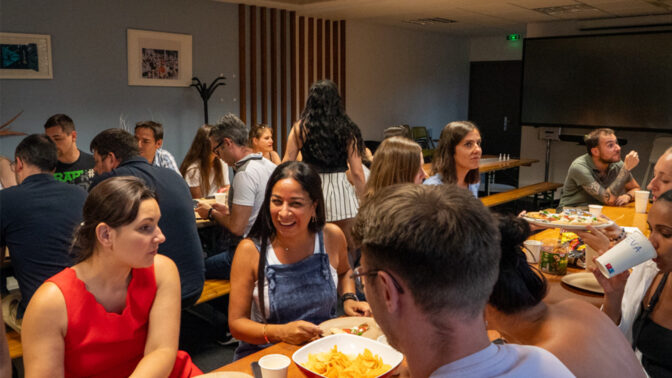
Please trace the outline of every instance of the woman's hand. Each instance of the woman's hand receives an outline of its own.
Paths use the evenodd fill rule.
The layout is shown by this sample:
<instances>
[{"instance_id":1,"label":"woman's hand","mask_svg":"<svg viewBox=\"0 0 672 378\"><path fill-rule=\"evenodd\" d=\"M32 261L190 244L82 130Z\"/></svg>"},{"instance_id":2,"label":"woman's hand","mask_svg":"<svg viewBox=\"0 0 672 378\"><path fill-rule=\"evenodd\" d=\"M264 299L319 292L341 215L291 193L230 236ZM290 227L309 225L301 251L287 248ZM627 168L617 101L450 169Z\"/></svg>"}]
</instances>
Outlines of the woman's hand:
<instances>
[{"instance_id":1,"label":"woman's hand","mask_svg":"<svg viewBox=\"0 0 672 378\"><path fill-rule=\"evenodd\" d=\"M296 344L294 345L302 344L318 337L321 335L322 331L317 325L303 320L298 320L280 326L278 337L281 341L291 344Z\"/></svg>"},{"instance_id":2,"label":"woman's hand","mask_svg":"<svg viewBox=\"0 0 672 378\"><path fill-rule=\"evenodd\" d=\"M368 317L372 316L371 309L367 302L351 300L347 300L343 303L344 313L349 316L364 316Z\"/></svg>"},{"instance_id":3,"label":"woman's hand","mask_svg":"<svg viewBox=\"0 0 672 378\"><path fill-rule=\"evenodd\" d=\"M630 274L628 270L624 272L614 276L610 278L606 278L601 272L598 268L594 267L591 270L599 284L604 289L605 295L622 295L628 278ZM596 257L592 260L595 261Z\"/></svg>"},{"instance_id":4,"label":"woman's hand","mask_svg":"<svg viewBox=\"0 0 672 378\"><path fill-rule=\"evenodd\" d=\"M583 242L589 246L594 250L600 255L606 252L610 247L610 243L609 239L606 234L598 230L591 226L587 226L588 231L574 231L580 237Z\"/></svg>"}]
</instances>

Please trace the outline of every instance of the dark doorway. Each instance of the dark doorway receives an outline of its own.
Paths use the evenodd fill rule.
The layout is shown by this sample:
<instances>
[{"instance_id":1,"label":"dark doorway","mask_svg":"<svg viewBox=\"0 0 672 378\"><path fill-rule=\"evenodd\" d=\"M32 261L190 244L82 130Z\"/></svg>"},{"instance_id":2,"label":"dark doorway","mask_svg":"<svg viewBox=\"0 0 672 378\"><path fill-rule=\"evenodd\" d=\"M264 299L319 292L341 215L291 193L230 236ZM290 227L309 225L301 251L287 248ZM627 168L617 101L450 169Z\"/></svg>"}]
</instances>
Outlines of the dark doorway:
<instances>
[{"instance_id":1,"label":"dark doorway","mask_svg":"<svg viewBox=\"0 0 672 378\"><path fill-rule=\"evenodd\" d=\"M496 155L500 153L509 154L513 157L519 157L520 151L521 128L519 120L520 106L520 92L522 68L522 61L494 61L492 62L471 62L470 70L469 110L468 115L469 119L477 124L482 134L484 155Z\"/></svg>"},{"instance_id":2,"label":"dark doorway","mask_svg":"<svg viewBox=\"0 0 672 378\"><path fill-rule=\"evenodd\" d=\"M522 69L522 61L490 61L486 62L471 62L470 69L470 82L468 118L476 124L480 129L482 140L483 155L491 155L508 154L512 157L520 157L521 128L520 123L520 93ZM518 187L518 168L497 172L494 178L495 183ZM498 191L495 184L493 191ZM505 186L501 190L507 190Z\"/></svg>"}]
</instances>

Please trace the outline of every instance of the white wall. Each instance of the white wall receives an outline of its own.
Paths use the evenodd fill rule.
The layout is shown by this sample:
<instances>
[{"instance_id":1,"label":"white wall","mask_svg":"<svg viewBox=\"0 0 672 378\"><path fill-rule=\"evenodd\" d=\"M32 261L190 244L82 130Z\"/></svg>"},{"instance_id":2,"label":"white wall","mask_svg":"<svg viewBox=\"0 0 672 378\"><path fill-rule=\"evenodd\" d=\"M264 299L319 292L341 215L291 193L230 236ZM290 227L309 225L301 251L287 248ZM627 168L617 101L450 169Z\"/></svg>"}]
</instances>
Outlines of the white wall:
<instances>
[{"instance_id":1,"label":"white wall","mask_svg":"<svg viewBox=\"0 0 672 378\"><path fill-rule=\"evenodd\" d=\"M421 32L405 29L348 21L346 44L346 70L347 76L346 99L347 114L359 125L365 140L382 140L384 129L392 125L405 124L426 126L430 131L432 137L438 139L441 130L448 122L466 118L468 109L469 65L469 39L452 37L439 33Z\"/></svg>"},{"instance_id":2,"label":"white wall","mask_svg":"<svg viewBox=\"0 0 672 378\"><path fill-rule=\"evenodd\" d=\"M522 60L523 40L511 41L506 40L505 36L499 36L495 37L484 37L472 38L470 41L470 62L481 61L497 61Z\"/></svg>"}]
</instances>

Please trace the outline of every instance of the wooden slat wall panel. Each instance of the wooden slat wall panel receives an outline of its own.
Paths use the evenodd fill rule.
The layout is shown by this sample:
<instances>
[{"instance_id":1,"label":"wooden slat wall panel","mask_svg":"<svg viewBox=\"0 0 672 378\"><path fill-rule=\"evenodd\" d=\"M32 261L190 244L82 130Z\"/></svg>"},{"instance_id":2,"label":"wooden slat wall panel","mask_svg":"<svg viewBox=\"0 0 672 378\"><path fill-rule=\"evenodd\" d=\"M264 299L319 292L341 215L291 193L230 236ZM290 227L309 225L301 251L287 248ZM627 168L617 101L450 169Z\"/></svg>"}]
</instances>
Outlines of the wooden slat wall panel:
<instances>
[{"instance_id":1,"label":"wooden slat wall panel","mask_svg":"<svg viewBox=\"0 0 672 378\"><path fill-rule=\"evenodd\" d=\"M280 53L281 57L280 72L281 101L280 108L281 115L280 130L280 134L276 134L274 140L277 142L280 138L282 146L286 146L287 128L287 56L286 29L287 23L286 10L280 10ZM277 146L275 146L275 147L277 151Z\"/></svg>"},{"instance_id":2,"label":"wooden slat wall panel","mask_svg":"<svg viewBox=\"0 0 672 378\"><path fill-rule=\"evenodd\" d=\"M339 26L338 22L333 22L333 58L332 62L333 66L333 72L332 79L335 83L339 83L339 39L338 41L339 33Z\"/></svg>"},{"instance_id":3,"label":"wooden slat wall panel","mask_svg":"<svg viewBox=\"0 0 672 378\"><path fill-rule=\"evenodd\" d=\"M239 4L239 52L240 118L250 126L259 123L267 123L274 130L274 149L284 149L290 126L297 120L305 104L306 96L311 85L317 80L330 79L336 82L344 99L346 91L345 59L346 53L345 49L346 27L345 21L317 19L310 17L297 16L295 12Z\"/></svg>"},{"instance_id":4,"label":"wooden slat wall panel","mask_svg":"<svg viewBox=\"0 0 672 378\"><path fill-rule=\"evenodd\" d=\"M346 57L346 48L345 43L346 39L345 20L341 20L340 23L340 71L339 69L340 77L340 83L338 83L342 100L343 105L345 108L346 88L346 71L345 67Z\"/></svg>"},{"instance_id":5,"label":"wooden slat wall panel","mask_svg":"<svg viewBox=\"0 0 672 378\"><path fill-rule=\"evenodd\" d=\"M299 85L298 84L299 92L299 102L298 106L301 108L305 105L305 79L306 75L305 68L305 30L304 26L305 22L305 17L299 17L299 25L298 29L299 47L298 69Z\"/></svg>"},{"instance_id":6,"label":"wooden slat wall panel","mask_svg":"<svg viewBox=\"0 0 672 378\"><path fill-rule=\"evenodd\" d=\"M325 43L324 47L325 59L325 73L324 78L331 79L331 21L326 19L325 26Z\"/></svg>"},{"instance_id":7,"label":"wooden slat wall panel","mask_svg":"<svg viewBox=\"0 0 672 378\"><path fill-rule=\"evenodd\" d=\"M314 28L314 18L308 18L308 56L307 63L308 67L307 71L308 75L307 84L307 88L311 86L315 79L314 74L314 65L315 61L314 57L315 53Z\"/></svg>"},{"instance_id":8,"label":"wooden slat wall panel","mask_svg":"<svg viewBox=\"0 0 672 378\"><path fill-rule=\"evenodd\" d=\"M267 49L267 25L266 8L263 7L259 9L260 11L260 56L261 60L260 64L261 88L261 123L268 124L268 79L267 74L268 70L267 63L268 58Z\"/></svg>"},{"instance_id":9,"label":"wooden slat wall panel","mask_svg":"<svg viewBox=\"0 0 672 378\"><path fill-rule=\"evenodd\" d=\"M323 47L323 36L322 32L323 28L323 20L318 18L317 23L317 78L323 78L323 52L324 54Z\"/></svg>"},{"instance_id":10,"label":"wooden slat wall panel","mask_svg":"<svg viewBox=\"0 0 672 378\"><path fill-rule=\"evenodd\" d=\"M246 5L240 4L238 8L239 14L239 109L240 117L243 122L246 122L247 117L246 75L246 25L245 21L246 11Z\"/></svg>"},{"instance_id":11,"label":"wooden slat wall panel","mask_svg":"<svg viewBox=\"0 0 672 378\"><path fill-rule=\"evenodd\" d=\"M250 6L250 97L250 125L254 125L257 124L257 116L258 112L257 103L257 69L256 63L257 59L256 38L257 12L255 6Z\"/></svg>"},{"instance_id":12,"label":"wooden slat wall panel","mask_svg":"<svg viewBox=\"0 0 672 378\"><path fill-rule=\"evenodd\" d=\"M271 89L270 93L271 107L271 117L269 124L273 131L273 135L275 136L279 135L277 118L278 114L277 103L277 99L278 95L277 90L277 32L276 9L270 9L270 67L271 73L270 77L271 81ZM278 150L278 144L277 137L273 137L273 149Z\"/></svg>"}]
</instances>

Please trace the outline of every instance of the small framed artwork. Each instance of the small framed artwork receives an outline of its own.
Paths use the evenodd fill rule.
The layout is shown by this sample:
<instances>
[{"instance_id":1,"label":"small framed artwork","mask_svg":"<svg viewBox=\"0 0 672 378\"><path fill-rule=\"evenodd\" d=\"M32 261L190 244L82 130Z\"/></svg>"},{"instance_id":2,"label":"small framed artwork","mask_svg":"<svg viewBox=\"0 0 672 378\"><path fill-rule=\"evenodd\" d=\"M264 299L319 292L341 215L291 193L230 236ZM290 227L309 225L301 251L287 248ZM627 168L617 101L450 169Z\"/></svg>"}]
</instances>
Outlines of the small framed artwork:
<instances>
[{"instance_id":1,"label":"small framed artwork","mask_svg":"<svg viewBox=\"0 0 672 378\"><path fill-rule=\"evenodd\" d=\"M132 86L163 86L188 87L192 81L192 35L131 29L127 29L128 76L128 84Z\"/></svg>"},{"instance_id":2,"label":"small framed artwork","mask_svg":"<svg viewBox=\"0 0 672 378\"><path fill-rule=\"evenodd\" d=\"M51 39L50 35L35 34L3 33L0 33L0 79L53 79L51 48Z\"/></svg>"}]
</instances>

